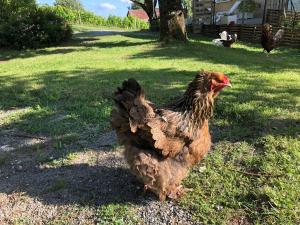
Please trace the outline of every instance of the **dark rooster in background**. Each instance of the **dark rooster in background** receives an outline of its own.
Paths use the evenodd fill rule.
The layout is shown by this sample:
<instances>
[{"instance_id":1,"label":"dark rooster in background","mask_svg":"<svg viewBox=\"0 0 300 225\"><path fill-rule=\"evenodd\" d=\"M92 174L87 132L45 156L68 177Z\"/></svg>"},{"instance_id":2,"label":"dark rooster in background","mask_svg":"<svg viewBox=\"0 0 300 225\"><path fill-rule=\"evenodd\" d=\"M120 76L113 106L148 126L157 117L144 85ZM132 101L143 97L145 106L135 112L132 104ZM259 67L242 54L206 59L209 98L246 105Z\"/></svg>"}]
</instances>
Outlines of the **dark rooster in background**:
<instances>
[{"instance_id":1,"label":"dark rooster in background","mask_svg":"<svg viewBox=\"0 0 300 225\"><path fill-rule=\"evenodd\" d=\"M116 106L113 110L111 116L111 123L117 134L119 143L125 146L125 158L129 165L132 172L144 185L145 190L149 189L157 195L161 201L168 197L172 199L176 199L185 193L186 189L182 187L181 182L187 175L190 168L201 160L209 150L211 146L211 139L208 122L213 113L214 99L224 87L231 86L228 77L219 72L208 72L200 71L189 85L184 95L174 102L165 107L159 109L155 107L153 103L145 99L144 91L135 79L130 79L123 82L122 87L117 90L114 95L114 99Z\"/></svg>"},{"instance_id":2,"label":"dark rooster in background","mask_svg":"<svg viewBox=\"0 0 300 225\"><path fill-rule=\"evenodd\" d=\"M279 29L275 35L273 37L271 29L273 27L269 24L264 24L262 28L261 44L264 49L263 51L267 51L269 53L275 48L276 48L282 39L284 34L284 30L283 29Z\"/></svg>"}]
</instances>

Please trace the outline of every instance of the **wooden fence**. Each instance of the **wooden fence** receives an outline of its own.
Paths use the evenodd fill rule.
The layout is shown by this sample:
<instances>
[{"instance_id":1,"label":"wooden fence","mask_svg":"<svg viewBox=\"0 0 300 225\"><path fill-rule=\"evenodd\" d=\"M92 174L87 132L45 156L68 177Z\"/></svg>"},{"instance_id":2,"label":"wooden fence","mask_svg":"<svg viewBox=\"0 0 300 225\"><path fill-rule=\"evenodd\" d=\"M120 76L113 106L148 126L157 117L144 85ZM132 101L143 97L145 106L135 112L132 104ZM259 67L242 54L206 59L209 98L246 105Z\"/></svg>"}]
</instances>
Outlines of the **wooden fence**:
<instances>
[{"instance_id":1,"label":"wooden fence","mask_svg":"<svg viewBox=\"0 0 300 225\"><path fill-rule=\"evenodd\" d=\"M285 13L281 10L268 9L267 13L266 22L273 26L273 35L283 26L285 26L284 31L285 29L284 37L282 43L284 45L295 47L300 47L300 30L299 26L300 22L300 12L286 11ZM201 33L204 35L210 36L215 38L219 37L219 33L225 30L229 31L238 35L238 40L239 40L257 43L260 42L261 35L262 25L246 25L248 24L240 25L236 25L230 28L226 25L205 25L193 24L193 33Z\"/></svg>"},{"instance_id":2,"label":"wooden fence","mask_svg":"<svg viewBox=\"0 0 300 225\"><path fill-rule=\"evenodd\" d=\"M279 10L275 10L269 9L267 12L266 22L271 24L275 26L283 26L283 25L295 28L296 25L300 23L300 12L286 11L284 14L284 12Z\"/></svg>"},{"instance_id":3,"label":"wooden fence","mask_svg":"<svg viewBox=\"0 0 300 225\"><path fill-rule=\"evenodd\" d=\"M201 26L194 26L194 33L200 33L204 35L209 36L213 38L219 38L219 33L220 33L225 30L229 31L232 33L236 33L238 36L238 40L240 40L250 42L259 43L261 38L262 25L236 25L229 28L229 26L225 25L203 25ZM282 42L283 46L284 45L300 48L300 29L286 28L284 28L285 33ZM273 26L273 34L274 34L278 31L279 27L277 27Z\"/></svg>"}]
</instances>

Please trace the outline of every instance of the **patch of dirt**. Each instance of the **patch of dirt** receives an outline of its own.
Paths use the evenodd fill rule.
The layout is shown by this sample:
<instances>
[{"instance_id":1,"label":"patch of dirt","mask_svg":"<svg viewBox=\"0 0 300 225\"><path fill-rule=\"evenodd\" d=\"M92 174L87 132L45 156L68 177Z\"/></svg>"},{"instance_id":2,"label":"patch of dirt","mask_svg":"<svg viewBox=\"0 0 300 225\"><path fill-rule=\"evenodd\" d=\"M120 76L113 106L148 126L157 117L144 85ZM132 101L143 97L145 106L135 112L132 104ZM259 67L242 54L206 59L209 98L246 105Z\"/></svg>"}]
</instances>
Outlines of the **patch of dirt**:
<instances>
[{"instance_id":1,"label":"patch of dirt","mask_svg":"<svg viewBox=\"0 0 300 225\"><path fill-rule=\"evenodd\" d=\"M192 216L190 212L186 211L181 208L174 202L170 201L160 202L154 199L147 198L143 201L144 203L143 207L139 207L138 214L139 218L141 218L144 223L148 225L153 225L151 224L160 225L166 225L164 224L173 225L191 225L189 224L197 225L201 225L204 223L198 222L192 222Z\"/></svg>"},{"instance_id":2,"label":"patch of dirt","mask_svg":"<svg viewBox=\"0 0 300 225\"><path fill-rule=\"evenodd\" d=\"M39 161L37 156L38 152L27 152L24 147L26 147L25 143L38 143L42 141L39 137L31 138L16 136L12 139L13 135L19 132L15 130L0 132L0 146L9 146L4 148L7 154L11 154L13 160L6 164L0 166L0 224L9 224L18 221L27 224L42 224L48 221L53 221L59 223L59 221L66 221L71 224L94 224L96 220L96 209L100 206L104 206L113 203L129 203L134 205L137 210L137 215L144 224L166 225L164 224L202 224L191 222L192 216L189 212L182 210L174 201L159 202L156 196L151 193L144 193L142 186L129 171L122 153L123 149L119 147L115 149L116 143L116 134L113 132L109 132L100 136L95 143L89 143L93 148L88 151L82 149L75 152L75 156L63 163L58 165ZM50 152L53 150L47 144L41 151ZM8 152L6 148L10 148ZM18 148L18 151L13 151Z\"/></svg>"},{"instance_id":3,"label":"patch of dirt","mask_svg":"<svg viewBox=\"0 0 300 225\"><path fill-rule=\"evenodd\" d=\"M24 148L29 148L36 145L46 143L50 139L45 137L26 134L15 129L3 129L3 127L0 131L0 153L3 152L8 152L13 151ZM1 122L1 121L5 121L8 117L14 116L16 114L22 113L26 112L29 108L22 108L20 109L16 109L4 111L0 111L0 113L0 129L3 122Z\"/></svg>"},{"instance_id":4,"label":"patch of dirt","mask_svg":"<svg viewBox=\"0 0 300 225\"><path fill-rule=\"evenodd\" d=\"M243 215L237 215L233 217L229 220L228 225L250 225L253 223L250 223L247 217Z\"/></svg>"},{"instance_id":5,"label":"patch of dirt","mask_svg":"<svg viewBox=\"0 0 300 225\"><path fill-rule=\"evenodd\" d=\"M20 193L4 194L0 193L0 224L48 224L50 220L55 224L63 224L63 222L72 220L72 224L93 224L93 210L86 210L82 211L78 210L76 206L64 205L62 206L46 205L37 198L28 197L25 193L18 192Z\"/></svg>"},{"instance_id":6,"label":"patch of dirt","mask_svg":"<svg viewBox=\"0 0 300 225\"><path fill-rule=\"evenodd\" d=\"M3 152L8 152L24 148L29 148L36 145L46 143L49 139L45 137L28 135L23 133L16 130L4 130L0 131L0 153Z\"/></svg>"},{"instance_id":7,"label":"patch of dirt","mask_svg":"<svg viewBox=\"0 0 300 225\"><path fill-rule=\"evenodd\" d=\"M22 113L22 112L26 112L29 108L22 108L18 109L15 109L3 111L0 110L0 124L1 126L1 121L4 121L5 118L6 120L6 118L15 114Z\"/></svg>"}]
</instances>

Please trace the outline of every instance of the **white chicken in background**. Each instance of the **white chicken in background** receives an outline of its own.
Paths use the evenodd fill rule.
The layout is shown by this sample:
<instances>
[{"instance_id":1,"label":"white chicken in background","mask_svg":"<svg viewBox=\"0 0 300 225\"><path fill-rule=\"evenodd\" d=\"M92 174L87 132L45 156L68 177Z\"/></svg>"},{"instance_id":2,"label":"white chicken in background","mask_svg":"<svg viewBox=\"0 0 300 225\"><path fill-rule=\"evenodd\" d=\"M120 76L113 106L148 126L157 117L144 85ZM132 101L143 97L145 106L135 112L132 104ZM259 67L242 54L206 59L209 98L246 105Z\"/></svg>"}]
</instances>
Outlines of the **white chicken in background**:
<instances>
[{"instance_id":1,"label":"white chicken in background","mask_svg":"<svg viewBox=\"0 0 300 225\"><path fill-rule=\"evenodd\" d=\"M211 42L215 43L213 44L217 46L231 47L232 44L237 41L237 34L232 34L234 35L228 34L228 32L226 31L224 31L218 35L220 35L220 38L219 39L215 39Z\"/></svg>"},{"instance_id":2,"label":"white chicken in background","mask_svg":"<svg viewBox=\"0 0 300 225\"><path fill-rule=\"evenodd\" d=\"M228 36L227 31L223 31L222 33L219 33L219 35L222 41L223 40L227 40L227 34Z\"/></svg>"}]
</instances>

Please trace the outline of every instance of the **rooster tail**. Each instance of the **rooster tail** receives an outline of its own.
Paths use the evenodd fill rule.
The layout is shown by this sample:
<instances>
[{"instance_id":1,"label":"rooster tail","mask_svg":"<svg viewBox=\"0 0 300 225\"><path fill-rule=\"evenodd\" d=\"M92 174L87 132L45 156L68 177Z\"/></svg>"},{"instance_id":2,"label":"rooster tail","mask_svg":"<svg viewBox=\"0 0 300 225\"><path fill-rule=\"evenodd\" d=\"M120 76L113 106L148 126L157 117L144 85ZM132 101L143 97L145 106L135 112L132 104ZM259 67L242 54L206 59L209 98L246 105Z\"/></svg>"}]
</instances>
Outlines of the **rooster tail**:
<instances>
[{"instance_id":1,"label":"rooster tail","mask_svg":"<svg viewBox=\"0 0 300 225\"><path fill-rule=\"evenodd\" d=\"M279 29L275 35L274 38L274 42L277 44L283 39L284 31L283 29Z\"/></svg>"}]
</instances>

